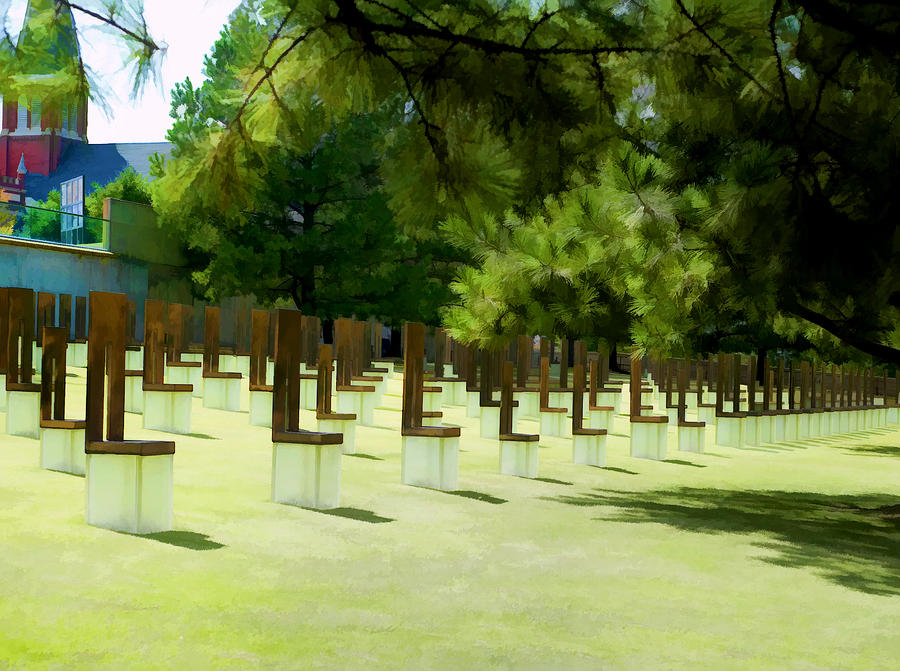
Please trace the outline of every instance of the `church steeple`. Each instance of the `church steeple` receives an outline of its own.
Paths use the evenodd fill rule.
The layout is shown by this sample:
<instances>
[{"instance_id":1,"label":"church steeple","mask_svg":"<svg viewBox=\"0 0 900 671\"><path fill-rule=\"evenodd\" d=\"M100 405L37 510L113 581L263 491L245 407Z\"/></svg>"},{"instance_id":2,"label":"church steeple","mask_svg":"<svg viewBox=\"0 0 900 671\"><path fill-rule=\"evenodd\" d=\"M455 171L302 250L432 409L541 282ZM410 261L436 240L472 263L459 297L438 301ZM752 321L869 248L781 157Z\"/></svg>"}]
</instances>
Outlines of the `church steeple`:
<instances>
[{"instance_id":1,"label":"church steeple","mask_svg":"<svg viewBox=\"0 0 900 671\"><path fill-rule=\"evenodd\" d=\"M14 175L19 156L23 153L32 172L47 175L55 171L65 146L72 141L87 142L87 93L75 22L70 7L59 0L28 0L23 26L16 41L15 64L18 76L6 84L12 88L1 92L3 102L2 129L0 133L0 174Z\"/></svg>"}]
</instances>

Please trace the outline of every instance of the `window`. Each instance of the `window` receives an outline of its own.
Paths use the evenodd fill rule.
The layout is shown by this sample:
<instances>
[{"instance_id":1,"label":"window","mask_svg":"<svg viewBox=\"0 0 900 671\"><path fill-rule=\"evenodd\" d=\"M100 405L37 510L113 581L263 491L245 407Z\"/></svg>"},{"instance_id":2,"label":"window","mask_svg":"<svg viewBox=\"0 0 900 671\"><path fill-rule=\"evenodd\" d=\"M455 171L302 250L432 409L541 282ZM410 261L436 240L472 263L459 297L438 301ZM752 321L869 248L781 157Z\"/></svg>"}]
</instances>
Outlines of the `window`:
<instances>
[{"instance_id":1,"label":"window","mask_svg":"<svg viewBox=\"0 0 900 671\"><path fill-rule=\"evenodd\" d=\"M78 107L77 102L71 105L68 110L69 119L68 120L68 127L70 131L77 134L77 119Z\"/></svg>"},{"instance_id":2,"label":"window","mask_svg":"<svg viewBox=\"0 0 900 671\"><path fill-rule=\"evenodd\" d=\"M69 130L69 120L68 116L69 112L69 108L68 103L63 103L61 110L61 129L65 131Z\"/></svg>"},{"instance_id":3,"label":"window","mask_svg":"<svg viewBox=\"0 0 900 671\"><path fill-rule=\"evenodd\" d=\"M22 131L28 129L28 118L27 99L25 96L21 96L18 101L17 128L18 131Z\"/></svg>"},{"instance_id":4,"label":"window","mask_svg":"<svg viewBox=\"0 0 900 671\"><path fill-rule=\"evenodd\" d=\"M32 100L31 119L31 129L39 131L41 130L41 100L36 98Z\"/></svg>"}]
</instances>

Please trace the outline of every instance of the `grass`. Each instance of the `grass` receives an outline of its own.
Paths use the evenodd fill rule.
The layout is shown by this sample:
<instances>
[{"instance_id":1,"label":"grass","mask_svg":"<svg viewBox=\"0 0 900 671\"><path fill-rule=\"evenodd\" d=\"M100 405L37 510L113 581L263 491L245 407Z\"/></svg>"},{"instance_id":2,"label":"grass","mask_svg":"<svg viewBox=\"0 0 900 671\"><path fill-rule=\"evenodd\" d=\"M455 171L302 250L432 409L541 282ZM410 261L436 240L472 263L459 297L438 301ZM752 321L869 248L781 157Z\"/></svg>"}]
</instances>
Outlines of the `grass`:
<instances>
[{"instance_id":1,"label":"grass","mask_svg":"<svg viewBox=\"0 0 900 671\"><path fill-rule=\"evenodd\" d=\"M543 437L538 481L499 475L497 443L478 438L478 423L461 408L445 409L445 420L462 426L459 491L445 492L400 485L400 435L379 429L357 427L358 457L342 460L342 508L321 512L269 502L271 451L268 429L247 426L247 415L209 410L194 398L192 436L175 436L175 530L137 537L84 524L84 479L38 468L39 441L0 435L0 669L866 669L896 669L900 641L900 430L876 430L741 451L707 444L707 454L678 453L671 433L667 462L629 458L627 437L610 436L606 468L572 465L570 442ZM76 417L83 407L83 371L71 369L69 414ZM140 416L126 415L126 438L173 436L141 429ZM375 422L383 427L398 427L398 412L375 410ZM522 421L520 431L535 432L538 423ZM385 397L385 404L399 408L399 397Z\"/></svg>"}]
</instances>

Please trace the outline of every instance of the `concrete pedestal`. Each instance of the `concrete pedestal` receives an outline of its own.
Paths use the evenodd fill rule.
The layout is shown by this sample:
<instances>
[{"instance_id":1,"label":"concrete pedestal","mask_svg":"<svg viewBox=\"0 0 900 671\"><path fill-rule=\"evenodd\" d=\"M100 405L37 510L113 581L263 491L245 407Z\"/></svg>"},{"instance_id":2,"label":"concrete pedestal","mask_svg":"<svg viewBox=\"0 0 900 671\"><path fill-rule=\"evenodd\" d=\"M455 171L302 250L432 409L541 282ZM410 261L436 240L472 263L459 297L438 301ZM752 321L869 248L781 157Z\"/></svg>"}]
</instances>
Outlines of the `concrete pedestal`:
<instances>
[{"instance_id":1,"label":"concrete pedestal","mask_svg":"<svg viewBox=\"0 0 900 671\"><path fill-rule=\"evenodd\" d=\"M40 451L40 464L41 468L78 475L85 475L85 429L67 429L41 428L40 433L41 446Z\"/></svg>"},{"instance_id":2,"label":"concrete pedestal","mask_svg":"<svg viewBox=\"0 0 900 671\"><path fill-rule=\"evenodd\" d=\"M273 393L268 391L249 391L249 420L251 425L271 428L272 414Z\"/></svg>"},{"instance_id":3,"label":"concrete pedestal","mask_svg":"<svg viewBox=\"0 0 900 671\"><path fill-rule=\"evenodd\" d=\"M86 368L87 362L87 342L82 343L69 343L67 349L67 364L73 367Z\"/></svg>"},{"instance_id":4,"label":"concrete pedestal","mask_svg":"<svg viewBox=\"0 0 900 671\"><path fill-rule=\"evenodd\" d=\"M631 422L630 456L638 458L645 458L657 460L665 460L667 455L667 423L657 423Z\"/></svg>"},{"instance_id":5,"label":"concrete pedestal","mask_svg":"<svg viewBox=\"0 0 900 671\"><path fill-rule=\"evenodd\" d=\"M802 413L797 415L797 436L798 440L802 440L810 436L810 413Z\"/></svg>"},{"instance_id":6,"label":"concrete pedestal","mask_svg":"<svg viewBox=\"0 0 900 671\"><path fill-rule=\"evenodd\" d=\"M742 429L742 437L744 445L752 446L756 446L763 442L760 438L760 417L756 416L749 416L742 420L743 424Z\"/></svg>"},{"instance_id":7,"label":"concrete pedestal","mask_svg":"<svg viewBox=\"0 0 900 671\"><path fill-rule=\"evenodd\" d=\"M540 435L553 436L567 438L572 436L571 431L571 418L567 417L567 413L540 412Z\"/></svg>"},{"instance_id":8,"label":"concrete pedestal","mask_svg":"<svg viewBox=\"0 0 900 671\"><path fill-rule=\"evenodd\" d=\"M8 408L7 394L6 387L6 374L0 374L0 411L6 412Z\"/></svg>"},{"instance_id":9,"label":"concrete pedestal","mask_svg":"<svg viewBox=\"0 0 900 671\"><path fill-rule=\"evenodd\" d=\"M615 415L621 411L622 397L626 394L622 393L608 392L597 392L597 406L604 407L613 407Z\"/></svg>"},{"instance_id":10,"label":"concrete pedestal","mask_svg":"<svg viewBox=\"0 0 900 671\"><path fill-rule=\"evenodd\" d=\"M300 379L300 407L305 410L315 411L317 406L317 380L311 379Z\"/></svg>"},{"instance_id":11,"label":"concrete pedestal","mask_svg":"<svg viewBox=\"0 0 900 671\"><path fill-rule=\"evenodd\" d=\"M125 376L125 412L139 414L143 414L143 378L140 376Z\"/></svg>"},{"instance_id":12,"label":"concrete pedestal","mask_svg":"<svg viewBox=\"0 0 900 671\"><path fill-rule=\"evenodd\" d=\"M499 440L499 429L500 407L482 407L480 415L480 437L487 439L495 440Z\"/></svg>"},{"instance_id":13,"label":"concrete pedestal","mask_svg":"<svg viewBox=\"0 0 900 671\"><path fill-rule=\"evenodd\" d=\"M466 406L466 381L457 381L455 382L445 382L441 383L443 391L442 394L442 403L445 405L460 406Z\"/></svg>"},{"instance_id":14,"label":"concrete pedestal","mask_svg":"<svg viewBox=\"0 0 900 671\"><path fill-rule=\"evenodd\" d=\"M728 447L739 448L743 447L743 439L742 426L743 419L735 417L719 417L716 427L716 444L721 446Z\"/></svg>"},{"instance_id":15,"label":"concrete pedestal","mask_svg":"<svg viewBox=\"0 0 900 671\"><path fill-rule=\"evenodd\" d=\"M705 422L707 426L715 426L718 418L716 416L714 407L698 407L697 413L698 415L698 420Z\"/></svg>"},{"instance_id":16,"label":"concrete pedestal","mask_svg":"<svg viewBox=\"0 0 900 671\"><path fill-rule=\"evenodd\" d=\"M604 411L590 410L588 414L588 427L596 429L606 429L608 433L613 433L614 415L614 411Z\"/></svg>"},{"instance_id":17,"label":"concrete pedestal","mask_svg":"<svg viewBox=\"0 0 900 671\"><path fill-rule=\"evenodd\" d=\"M7 434L27 437L36 439L40 439L40 391L8 391L7 396L7 405L6 430Z\"/></svg>"},{"instance_id":18,"label":"concrete pedestal","mask_svg":"<svg viewBox=\"0 0 900 671\"><path fill-rule=\"evenodd\" d=\"M271 494L272 500L277 503L320 509L338 508L340 501L341 445L321 445L286 443L273 443Z\"/></svg>"},{"instance_id":19,"label":"concrete pedestal","mask_svg":"<svg viewBox=\"0 0 900 671\"><path fill-rule=\"evenodd\" d=\"M835 416L833 412L825 411L820 416L819 428L821 436L826 437L832 435L832 421Z\"/></svg>"},{"instance_id":20,"label":"concrete pedestal","mask_svg":"<svg viewBox=\"0 0 900 671\"><path fill-rule=\"evenodd\" d=\"M850 433L850 411L839 411L835 414L837 414L838 418L838 429L835 433L841 434L845 434Z\"/></svg>"},{"instance_id":21,"label":"concrete pedestal","mask_svg":"<svg viewBox=\"0 0 900 671\"><path fill-rule=\"evenodd\" d=\"M143 428L179 434L189 434L191 430L191 394L186 392L166 391L143 391L144 403Z\"/></svg>"},{"instance_id":22,"label":"concrete pedestal","mask_svg":"<svg viewBox=\"0 0 900 671\"><path fill-rule=\"evenodd\" d=\"M166 367L165 378L165 382L175 384L193 384L192 396L198 398L203 397L203 387L202 368L198 367L187 367L178 366L174 367Z\"/></svg>"},{"instance_id":23,"label":"concrete pedestal","mask_svg":"<svg viewBox=\"0 0 900 671\"><path fill-rule=\"evenodd\" d=\"M665 413L669 420L669 424L673 426L677 423L678 419L678 408L666 408Z\"/></svg>"},{"instance_id":24,"label":"concrete pedestal","mask_svg":"<svg viewBox=\"0 0 900 671\"><path fill-rule=\"evenodd\" d=\"M821 428L822 420L826 414L822 412L816 412L809 415L808 432L808 437L818 437L822 435Z\"/></svg>"},{"instance_id":25,"label":"concrete pedestal","mask_svg":"<svg viewBox=\"0 0 900 671\"><path fill-rule=\"evenodd\" d=\"M567 413L571 413L573 405L572 400L572 392L557 392L551 391L549 394L549 407L566 407Z\"/></svg>"},{"instance_id":26,"label":"concrete pedestal","mask_svg":"<svg viewBox=\"0 0 900 671\"><path fill-rule=\"evenodd\" d=\"M520 416L535 419L539 419L539 394L535 392L514 392L513 397L519 403L518 408Z\"/></svg>"},{"instance_id":27,"label":"concrete pedestal","mask_svg":"<svg viewBox=\"0 0 900 671\"><path fill-rule=\"evenodd\" d=\"M798 440L799 434L799 423L797 414L788 414L784 416L785 418L785 423L784 440L788 442Z\"/></svg>"},{"instance_id":28,"label":"concrete pedestal","mask_svg":"<svg viewBox=\"0 0 900 671\"><path fill-rule=\"evenodd\" d=\"M356 414L358 423L364 426L374 426L374 410L376 402L376 394L369 392L341 391L336 393L335 412L344 413Z\"/></svg>"},{"instance_id":29,"label":"concrete pedestal","mask_svg":"<svg viewBox=\"0 0 900 671\"><path fill-rule=\"evenodd\" d=\"M785 441L786 431L786 415L775 415L771 417L772 425L771 442L776 443L780 443Z\"/></svg>"},{"instance_id":30,"label":"concrete pedestal","mask_svg":"<svg viewBox=\"0 0 900 671\"><path fill-rule=\"evenodd\" d=\"M602 467L606 465L606 435L573 435L573 463L581 465L589 465Z\"/></svg>"},{"instance_id":31,"label":"concrete pedestal","mask_svg":"<svg viewBox=\"0 0 900 671\"><path fill-rule=\"evenodd\" d=\"M773 443L773 438L772 434L773 430L772 421L772 416L766 415L762 415L757 418L757 434L758 444Z\"/></svg>"},{"instance_id":32,"label":"concrete pedestal","mask_svg":"<svg viewBox=\"0 0 900 671\"><path fill-rule=\"evenodd\" d=\"M205 408L224 410L237 412L241 410L240 402L241 394L241 378L219 378L211 377L204 379L203 406Z\"/></svg>"},{"instance_id":33,"label":"concrete pedestal","mask_svg":"<svg viewBox=\"0 0 900 671\"><path fill-rule=\"evenodd\" d=\"M886 424L896 424L900 423L900 408L896 407L887 407L886 410Z\"/></svg>"},{"instance_id":34,"label":"concrete pedestal","mask_svg":"<svg viewBox=\"0 0 900 671\"><path fill-rule=\"evenodd\" d=\"M859 411L857 410L851 410L847 412L849 421L849 433L854 433L860 430Z\"/></svg>"},{"instance_id":35,"label":"concrete pedestal","mask_svg":"<svg viewBox=\"0 0 900 671\"><path fill-rule=\"evenodd\" d=\"M341 450L342 454L356 454L356 420L328 419L317 419L317 427L316 431L326 433L339 433L343 434L343 441L341 445Z\"/></svg>"},{"instance_id":36,"label":"concrete pedestal","mask_svg":"<svg viewBox=\"0 0 900 671\"><path fill-rule=\"evenodd\" d=\"M504 441L500 440L500 473L503 474L529 478L536 478L538 474L538 441Z\"/></svg>"},{"instance_id":37,"label":"concrete pedestal","mask_svg":"<svg viewBox=\"0 0 900 671\"><path fill-rule=\"evenodd\" d=\"M478 392L470 391L465 392L467 396L466 403L466 417L471 418L475 418L480 417L481 412L480 403L480 396Z\"/></svg>"},{"instance_id":38,"label":"concrete pedestal","mask_svg":"<svg viewBox=\"0 0 900 671\"><path fill-rule=\"evenodd\" d=\"M125 366L126 370L143 370L144 363L143 362L143 348L136 350L126 350L126 359Z\"/></svg>"},{"instance_id":39,"label":"concrete pedestal","mask_svg":"<svg viewBox=\"0 0 900 671\"><path fill-rule=\"evenodd\" d=\"M678 450L683 452L704 453L705 431L705 427L691 427L677 426L678 442Z\"/></svg>"},{"instance_id":40,"label":"concrete pedestal","mask_svg":"<svg viewBox=\"0 0 900 671\"><path fill-rule=\"evenodd\" d=\"M173 455L142 456L111 454L87 454L86 459L86 522L91 525L129 533L146 534L171 530L173 506Z\"/></svg>"},{"instance_id":41,"label":"concrete pedestal","mask_svg":"<svg viewBox=\"0 0 900 671\"><path fill-rule=\"evenodd\" d=\"M442 412L442 398L443 392L423 392L422 396L423 398L423 412Z\"/></svg>"},{"instance_id":42,"label":"concrete pedestal","mask_svg":"<svg viewBox=\"0 0 900 671\"><path fill-rule=\"evenodd\" d=\"M458 480L458 451L459 437L446 437L402 436L401 477L403 484L426 487L448 491L456 491Z\"/></svg>"}]
</instances>

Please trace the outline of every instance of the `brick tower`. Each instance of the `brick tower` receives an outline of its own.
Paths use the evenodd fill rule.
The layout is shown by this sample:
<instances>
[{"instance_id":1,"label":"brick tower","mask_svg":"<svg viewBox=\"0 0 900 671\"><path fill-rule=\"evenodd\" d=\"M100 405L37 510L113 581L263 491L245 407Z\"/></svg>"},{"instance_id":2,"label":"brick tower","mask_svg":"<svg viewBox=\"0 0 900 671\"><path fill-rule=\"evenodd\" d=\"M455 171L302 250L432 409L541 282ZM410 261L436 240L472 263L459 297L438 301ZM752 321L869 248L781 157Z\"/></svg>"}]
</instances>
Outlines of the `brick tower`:
<instances>
[{"instance_id":1,"label":"brick tower","mask_svg":"<svg viewBox=\"0 0 900 671\"><path fill-rule=\"evenodd\" d=\"M56 0L28 0L24 23L12 55L22 76L15 79L15 89L2 90L2 128L0 132L0 179L0 183L15 179L23 156L28 173L48 176L57 169L62 153L69 144L87 142L87 86L76 83L85 81L73 15L68 6Z\"/></svg>"}]
</instances>

